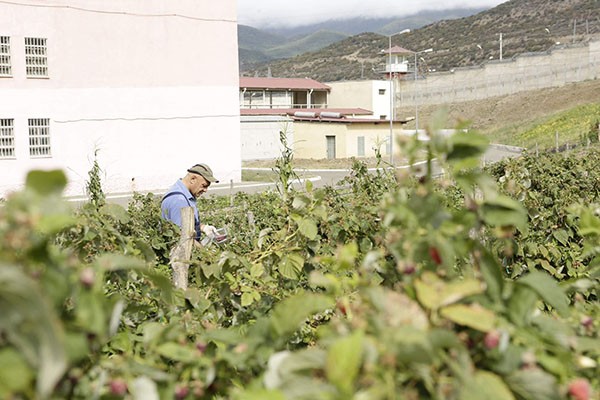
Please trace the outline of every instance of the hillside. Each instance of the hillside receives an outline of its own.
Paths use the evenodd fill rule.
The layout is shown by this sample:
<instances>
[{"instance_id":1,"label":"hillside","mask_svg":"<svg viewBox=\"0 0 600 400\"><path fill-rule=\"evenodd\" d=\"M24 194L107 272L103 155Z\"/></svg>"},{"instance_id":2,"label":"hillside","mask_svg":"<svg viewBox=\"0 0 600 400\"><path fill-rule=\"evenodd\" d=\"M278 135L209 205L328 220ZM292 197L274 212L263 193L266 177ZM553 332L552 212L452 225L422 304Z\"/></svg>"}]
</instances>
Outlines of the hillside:
<instances>
[{"instance_id":1,"label":"hillside","mask_svg":"<svg viewBox=\"0 0 600 400\"><path fill-rule=\"evenodd\" d=\"M489 136L492 142L513 145L522 145L518 141L519 134L537 124L542 123L557 114L581 105L593 103L600 104L600 80L594 80L557 87L518 93L507 96L495 97L474 101L432 106L419 106L419 118L426 125L433 113L441 109L445 109L447 113L448 125L453 126L459 121L471 121L471 127ZM414 116L415 108L398 108L398 115L402 117ZM407 125L408 129L415 126ZM596 116L600 119L600 115Z\"/></svg>"},{"instance_id":2,"label":"hillside","mask_svg":"<svg viewBox=\"0 0 600 400\"><path fill-rule=\"evenodd\" d=\"M436 22L406 34L393 36L392 43L414 51L433 48L433 52L424 57L429 70L441 71L463 66L479 65L490 59L498 59L500 55L500 36L502 32L502 57L506 59L521 53L545 51L558 42L583 41L593 35L600 36L600 1L591 0L552 1L548 0L511 0L492 9L467 17ZM277 77L309 77L323 82L343 80L370 79L379 79L385 59L380 52L388 48L388 37L375 33L362 33L332 44L320 50L299 55L288 59L264 63L244 72L245 75L265 76L269 66L273 75Z\"/></svg>"},{"instance_id":3,"label":"hillside","mask_svg":"<svg viewBox=\"0 0 600 400\"><path fill-rule=\"evenodd\" d=\"M240 71L246 71L274 60L289 58L297 55L322 49L349 36L365 32L377 32L383 34L398 32L398 26L416 29L443 19L454 19L476 14L482 10L481 8L456 8L447 10L424 11L404 17L336 19L318 23L293 27L282 26L284 27L259 29L244 25L238 25L238 42Z\"/></svg>"}]
</instances>

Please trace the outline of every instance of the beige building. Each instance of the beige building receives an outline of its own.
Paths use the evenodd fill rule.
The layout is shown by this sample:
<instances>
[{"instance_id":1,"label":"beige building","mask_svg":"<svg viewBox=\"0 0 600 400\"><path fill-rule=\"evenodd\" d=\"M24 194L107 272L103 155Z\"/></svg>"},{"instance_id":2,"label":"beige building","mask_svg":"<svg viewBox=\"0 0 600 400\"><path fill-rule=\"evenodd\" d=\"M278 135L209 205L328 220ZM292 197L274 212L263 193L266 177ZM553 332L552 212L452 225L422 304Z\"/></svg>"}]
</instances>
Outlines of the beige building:
<instances>
[{"instance_id":1,"label":"beige building","mask_svg":"<svg viewBox=\"0 0 600 400\"><path fill-rule=\"evenodd\" d=\"M382 156L388 156L391 150L390 141L391 130L389 121L384 121L365 119L337 118L306 118L294 117L294 155L298 158L320 159L347 158L354 157L359 158L374 157L378 148ZM401 126L405 123L396 120L393 124L393 133L395 138L401 131ZM396 148L393 153L397 153Z\"/></svg>"}]
</instances>

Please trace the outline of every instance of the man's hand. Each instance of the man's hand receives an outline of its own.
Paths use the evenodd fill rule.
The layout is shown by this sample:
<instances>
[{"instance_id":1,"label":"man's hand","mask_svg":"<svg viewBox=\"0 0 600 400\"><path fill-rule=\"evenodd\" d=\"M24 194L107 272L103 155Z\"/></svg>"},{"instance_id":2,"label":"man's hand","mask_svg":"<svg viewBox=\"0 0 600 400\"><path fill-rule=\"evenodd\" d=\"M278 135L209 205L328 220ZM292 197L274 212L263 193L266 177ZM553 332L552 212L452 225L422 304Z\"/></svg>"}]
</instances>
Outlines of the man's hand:
<instances>
[{"instance_id":1,"label":"man's hand","mask_svg":"<svg viewBox=\"0 0 600 400\"><path fill-rule=\"evenodd\" d=\"M211 237L215 237L218 233L217 230L214 226L205 224L202 224L201 227L201 231L207 236L213 238Z\"/></svg>"}]
</instances>

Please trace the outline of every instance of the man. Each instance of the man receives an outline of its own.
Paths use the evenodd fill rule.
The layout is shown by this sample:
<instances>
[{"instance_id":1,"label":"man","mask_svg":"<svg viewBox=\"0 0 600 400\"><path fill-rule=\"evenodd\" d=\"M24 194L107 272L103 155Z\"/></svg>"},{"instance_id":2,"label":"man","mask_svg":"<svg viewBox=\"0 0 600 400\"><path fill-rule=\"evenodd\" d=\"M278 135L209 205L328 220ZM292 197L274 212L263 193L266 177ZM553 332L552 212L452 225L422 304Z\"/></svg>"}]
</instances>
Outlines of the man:
<instances>
[{"instance_id":1,"label":"man","mask_svg":"<svg viewBox=\"0 0 600 400\"><path fill-rule=\"evenodd\" d=\"M197 198L206 192L211 183L217 183L219 182L214 176L212 171L208 165L200 163L195 165L187 170L185 177L177 181L168 191L162 199L161 204L161 213L163 218L176 224L181 228L182 224L181 217L181 209L185 207L193 207L195 223L195 238L198 242L202 233L210 237L216 236L217 232L216 227L201 223L196 203Z\"/></svg>"}]
</instances>

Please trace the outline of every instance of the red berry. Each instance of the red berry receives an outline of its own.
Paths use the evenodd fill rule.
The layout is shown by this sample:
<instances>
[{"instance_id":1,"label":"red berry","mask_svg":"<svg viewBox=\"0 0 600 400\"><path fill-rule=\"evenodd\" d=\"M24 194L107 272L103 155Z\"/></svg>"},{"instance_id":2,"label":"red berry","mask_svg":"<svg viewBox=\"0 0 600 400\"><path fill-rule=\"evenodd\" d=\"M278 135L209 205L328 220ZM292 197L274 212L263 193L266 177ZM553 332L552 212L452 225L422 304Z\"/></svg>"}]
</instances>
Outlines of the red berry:
<instances>
[{"instance_id":1,"label":"red berry","mask_svg":"<svg viewBox=\"0 0 600 400\"><path fill-rule=\"evenodd\" d=\"M491 350L497 348L500 341L500 333L497 331L489 331L485 336L484 341L484 345L487 349Z\"/></svg>"},{"instance_id":2,"label":"red berry","mask_svg":"<svg viewBox=\"0 0 600 400\"><path fill-rule=\"evenodd\" d=\"M589 400L591 396L591 390L589 382L583 378L579 378L572 380L568 387L568 392L571 397L575 400Z\"/></svg>"},{"instance_id":3,"label":"red berry","mask_svg":"<svg viewBox=\"0 0 600 400\"><path fill-rule=\"evenodd\" d=\"M186 386L178 386L175 390L175 397L177 400L181 400L185 398L189 393L189 388Z\"/></svg>"},{"instance_id":4,"label":"red berry","mask_svg":"<svg viewBox=\"0 0 600 400\"><path fill-rule=\"evenodd\" d=\"M592 326L593 322L593 318L589 316L585 316L581 318L581 325L587 328L591 326Z\"/></svg>"},{"instance_id":5,"label":"red berry","mask_svg":"<svg viewBox=\"0 0 600 400\"><path fill-rule=\"evenodd\" d=\"M110 391L112 395L119 396L124 396L127 392L127 383L122 379L117 378L117 379L112 380L110 383Z\"/></svg>"},{"instance_id":6,"label":"red berry","mask_svg":"<svg viewBox=\"0 0 600 400\"><path fill-rule=\"evenodd\" d=\"M442 262L442 260L439 252L437 248L435 247L430 247L429 250L429 254L431 258L435 264L440 265Z\"/></svg>"},{"instance_id":7,"label":"red berry","mask_svg":"<svg viewBox=\"0 0 600 400\"><path fill-rule=\"evenodd\" d=\"M206 352L207 344L203 342L197 342L196 345L197 350L204 354L205 350Z\"/></svg>"},{"instance_id":8,"label":"red berry","mask_svg":"<svg viewBox=\"0 0 600 400\"><path fill-rule=\"evenodd\" d=\"M89 288L93 286L95 279L95 274L94 270L90 267L88 267L81 271L79 278L81 284L87 288Z\"/></svg>"}]
</instances>

